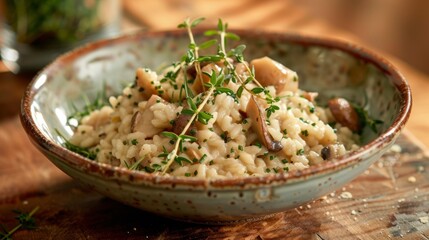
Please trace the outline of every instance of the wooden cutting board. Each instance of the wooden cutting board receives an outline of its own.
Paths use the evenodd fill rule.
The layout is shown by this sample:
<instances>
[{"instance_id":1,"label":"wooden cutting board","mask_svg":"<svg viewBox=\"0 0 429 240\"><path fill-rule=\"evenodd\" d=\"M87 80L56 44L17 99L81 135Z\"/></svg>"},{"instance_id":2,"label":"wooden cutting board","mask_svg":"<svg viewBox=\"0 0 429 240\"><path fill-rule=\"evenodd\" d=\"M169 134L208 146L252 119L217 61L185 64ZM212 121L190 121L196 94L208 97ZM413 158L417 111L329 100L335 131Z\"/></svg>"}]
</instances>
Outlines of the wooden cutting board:
<instances>
[{"instance_id":1,"label":"wooden cutting board","mask_svg":"<svg viewBox=\"0 0 429 240\"><path fill-rule=\"evenodd\" d=\"M396 150L402 149L400 153L392 151L388 153L363 174L344 188L306 205L274 216L268 219L255 222L224 226L211 226L183 223L167 219L129 207L104 197L85 188L61 172L33 147L24 132L17 117L0 123L0 222L9 229L16 226L14 208L28 213L38 205L40 209L35 215L37 230L20 230L14 234L13 239L287 239L386 239L390 238L429 239L429 223L427 222L429 214L429 164L428 157L409 133L405 132L398 140Z\"/></svg>"}]
</instances>

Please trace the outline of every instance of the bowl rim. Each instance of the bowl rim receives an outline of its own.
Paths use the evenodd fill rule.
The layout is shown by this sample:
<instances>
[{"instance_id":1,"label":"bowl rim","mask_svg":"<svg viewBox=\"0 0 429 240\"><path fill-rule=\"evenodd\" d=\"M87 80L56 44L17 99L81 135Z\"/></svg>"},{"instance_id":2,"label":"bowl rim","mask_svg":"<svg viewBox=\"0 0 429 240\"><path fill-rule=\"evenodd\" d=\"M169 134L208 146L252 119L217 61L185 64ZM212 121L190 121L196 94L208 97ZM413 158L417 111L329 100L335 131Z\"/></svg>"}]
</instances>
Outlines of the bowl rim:
<instances>
[{"instance_id":1,"label":"bowl rim","mask_svg":"<svg viewBox=\"0 0 429 240\"><path fill-rule=\"evenodd\" d=\"M295 182L335 172L364 160L364 156L386 146L396 138L404 126L410 115L412 103L411 89L403 75L387 60L371 51L356 44L337 39L311 36L295 33L277 32L262 30L233 29L229 31L248 38L264 36L269 39L279 39L295 44L306 46L317 46L330 49L338 49L366 62L370 63L391 77L392 83L399 92L401 99L401 108L392 125L375 139L355 151L349 153L335 160L324 162L320 164L311 166L306 169L280 174L269 174L262 176L254 176L214 179L203 179L156 175L140 171L135 171L92 161L67 149L44 136L37 127L31 113L31 105L36 94L46 83L41 81L41 75L48 75L67 61L72 61L94 50L104 48L110 45L125 43L131 41L142 41L146 39L164 37L177 37L187 34L181 30L143 31L89 43L68 52L60 56L36 74L32 81L28 85L21 103L20 119L23 126L32 143L46 155L52 155L69 166L80 170L100 178L146 185L157 187L174 187L180 185L187 187L199 186L204 188L221 189L239 187L247 187ZM194 31L195 34L201 34L208 29L199 28Z\"/></svg>"}]
</instances>

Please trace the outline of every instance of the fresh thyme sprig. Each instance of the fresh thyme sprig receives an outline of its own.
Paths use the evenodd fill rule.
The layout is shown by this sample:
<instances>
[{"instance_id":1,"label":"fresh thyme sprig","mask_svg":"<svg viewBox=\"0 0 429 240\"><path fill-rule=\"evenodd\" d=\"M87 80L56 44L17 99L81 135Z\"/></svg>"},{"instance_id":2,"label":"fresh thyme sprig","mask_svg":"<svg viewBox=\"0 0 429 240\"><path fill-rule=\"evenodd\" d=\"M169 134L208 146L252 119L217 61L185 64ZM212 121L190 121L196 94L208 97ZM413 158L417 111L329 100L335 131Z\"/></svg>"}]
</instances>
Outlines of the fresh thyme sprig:
<instances>
[{"instance_id":1,"label":"fresh thyme sprig","mask_svg":"<svg viewBox=\"0 0 429 240\"><path fill-rule=\"evenodd\" d=\"M195 137L186 134L192 125L196 120L203 124L207 124L213 116L209 113L202 110L212 96L224 93L232 97L237 103L244 90L257 97L264 100L268 106L266 109L267 117L280 108L273 103L279 102L280 98L273 98L268 90L261 85L255 77L254 69L250 69L244 60L243 53L245 49L245 45L240 45L226 52L226 43L227 39L236 40L240 38L235 34L227 32L228 25L219 19L217 29L204 32L206 36L219 35L220 41L217 54L205 56L200 56L199 49L205 49L217 43L217 39L212 39L198 45L191 30L204 20L204 18L198 18L192 21L188 18L182 23L178 25L178 28L183 28L187 31L190 42L186 54L182 57L181 62L174 65L174 69L166 74L163 81L169 81L173 84L176 84L176 79L179 74L180 69L182 69L184 78L184 82L180 90L179 99L181 99L184 91L185 97L188 108L183 109L181 113L191 116L186 125L179 134L171 132L163 132L162 135L170 139L175 144L173 149L169 154L165 153L159 154L166 160L161 172L165 174L168 170L174 161L181 165L185 162L191 163L193 161L178 154L184 152L183 143L198 141ZM203 92L195 96L189 86L185 66L195 66L196 75L196 79L191 79L191 81L199 80L203 88ZM221 60L227 67L219 72L212 71L211 73L203 72L201 66L201 62L220 62ZM233 56L237 62L244 64L249 76L244 80L237 72L234 65L229 60ZM223 85L229 81L237 82L241 85L236 92L235 92ZM257 86L249 90L247 84L253 82ZM206 83L203 82L203 75L208 76L210 80ZM264 92L264 96L260 95Z\"/></svg>"},{"instance_id":2,"label":"fresh thyme sprig","mask_svg":"<svg viewBox=\"0 0 429 240\"><path fill-rule=\"evenodd\" d=\"M193 122L202 110L211 96L214 92L215 88L211 87L205 97L202 103L197 108L185 127L180 134L181 135L177 135L171 132L163 132L162 134L165 136L170 138L176 142L175 146L173 151L167 155L167 159L168 161L164 168L161 174L165 174L168 169L173 162L173 161L177 161L181 162L182 159L180 158L176 160L176 158L178 158L177 154L179 150L183 151L182 144L183 141L191 142L195 142L197 139L194 137L186 135L186 133Z\"/></svg>"},{"instance_id":3,"label":"fresh thyme sprig","mask_svg":"<svg viewBox=\"0 0 429 240\"><path fill-rule=\"evenodd\" d=\"M212 117L212 115L202 110L214 93L225 92L232 93L222 88L224 78L222 74L217 75L214 71L210 75L210 82L206 84L203 81L203 74L200 63L204 61L219 61L221 58L217 56L209 56L199 57L199 50L207 48L216 43L216 40L210 40L198 45L196 43L193 36L192 29L204 20L204 18L199 18L192 21L187 17L184 22L178 25L178 28L184 28L187 30L190 41L189 48L186 54L182 59L188 66L195 65L196 75L199 80L204 90L201 96L194 97L192 91L189 87L186 72L183 64L181 64L183 73L185 80L182 86L186 96L186 101L189 108L183 110L182 114L192 115L191 117L179 135L171 132L163 132L162 134L175 142L175 145L172 152L165 156L167 161L162 171L162 175L166 173L170 166L175 161L181 165L185 162L193 163L192 161L184 157L178 155L179 152L183 152L183 142L194 142L197 140L195 137L187 135L186 134L193 123L196 119L203 124L207 124ZM195 101L201 98L198 97L205 97L199 104ZM208 86L208 90L204 89Z\"/></svg>"},{"instance_id":4,"label":"fresh thyme sprig","mask_svg":"<svg viewBox=\"0 0 429 240\"><path fill-rule=\"evenodd\" d=\"M264 100L269 105L266 109L268 119L271 115L271 114L280 109L278 106L274 105L274 103L279 102L281 98L273 98L268 89L264 88L257 80L255 76L254 69L250 69L248 65L244 61L243 53L245 49L245 45L239 45L228 52L226 50L226 39L239 40L239 36L232 33L227 33L228 24L226 23L224 24L220 18L217 26L217 30L210 30L205 32L205 35L208 36L219 35L221 44L218 51L218 56L220 56L224 62L227 68L231 73L233 82L239 82L240 86L235 94L240 98L244 89L251 94L256 97ZM243 80L241 76L237 72L234 66L228 59L230 57L234 57L236 61L244 65L249 76L247 79ZM257 86L251 89L249 89L246 85L251 82L255 83ZM264 93L265 97L261 97L260 93Z\"/></svg>"},{"instance_id":5,"label":"fresh thyme sprig","mask_svg":"<svg viewBox=\"0 0 429 240\"><path fill-rule=\"evenodd\" d=\"M30 213L26 213L16 210L13 212L17 214L16 219L18 220L19 224L9 231L2 225L0 225L1 229L0 234L1 239L0 240L11 240L12 235L17 231L22 228L22 229L26 229L31 230L36 228L36 225L35 220L33 216L39 209L37 205Z\"/></svg>"},{"instance_id":6,"label":"fresh thyme sprig","mask_svg":"<svg viewBox=\"0 0 429 240\"><path fill-rule=\"evenodd\" d=\"M178 152L183 152L183 142L194 142L198 139L192 136L186 135L186 133L192 124L196 119L203 124L208 124L208 122L213 116L209 113L203 111L204 105L205 106L210 98L217 92L224 92L228 94L233 94L232 90L222 87L225 80L223 73L216 74L213 70L211 74L205 73L203 74L208 74L210 77L210 81L205 84L208 88L208 92L204 92L204 100L197 106L193 100L193 99L187 96L187 101L190 108L182 111L182 113L188 114L192 114L191 118L180 134L180 136L172 132L162 132L162 135L169 138L175 142L174 150L165 156L168 161L167 162L162 172L164 175L169 168L171 164L175 161L181 165L183 165L183 162L193 163L193 161L181 156L178 156Z\"/></svg>"},{"instance_id":7,"label":"fresh thyme sprig","mask_svg":"<svg viewBox=\"0 0 429 240\"><path fill-rule=\"evenodd\" d=\"M184 28L187 30L190 41L189 49L188 51L185 59L187 63L195 62L195 68L202 85L203 85L203 81L201 67L200 63L201 62L194 60L199 58L199 52L198 52L200 47L196 45L191 29L195 27L204 20L204 18L200 18L196 19L191 22L189 18L186 18L184 22L178 25L178 28Z\"/></svg>"}]
</instances>

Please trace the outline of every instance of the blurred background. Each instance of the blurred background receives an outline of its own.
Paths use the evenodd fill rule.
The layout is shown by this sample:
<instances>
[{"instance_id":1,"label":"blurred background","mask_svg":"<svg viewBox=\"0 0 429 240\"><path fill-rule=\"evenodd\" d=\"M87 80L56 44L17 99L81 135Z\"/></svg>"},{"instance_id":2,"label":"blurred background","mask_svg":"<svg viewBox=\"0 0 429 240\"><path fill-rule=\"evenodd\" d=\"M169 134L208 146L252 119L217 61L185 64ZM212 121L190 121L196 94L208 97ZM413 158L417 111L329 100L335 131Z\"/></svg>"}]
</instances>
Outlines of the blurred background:
<instances>
[{"instance_id":1,"label":"blurred background","mask_svg":"<svg viewBox=\"0 0 429 240\"><path fill-rule=\"evenodd\" d=\"M429 1L425 0L346 0L268 0L264 1L252 0L241 0L235 1L217 0L215 4L208 4L209 1L190 1L182 0L160 1L145 1L125 0L124 9L126 14L133 17L138 23L142 23L153 29L173 27L185 17L190 16L198 17L203 16L207 18L206 24L214 24L219 17L230 23L230 27L245 28L257 28L281 31L303 32L308 34L323 35L331 37L345 38L341 35L328 35L324 28L337 29L354 35L373 48L381 50L396 56L423 72L429 75ZM315 28L309 28L309 24Z\"/></svg>"},{"instance_id":2,"label":"blurred background","mask_svg":"<svg viewBox=\"0 0 429 240\"><path fill-rule=\"evenodd\" d=\"M38 21L47 23L42 27L35 28L28 31L25 37L39 48L43 48L43 44L52 44L49 39L62 39L79 44L82 36L94 38L94 30L100 30L101 26L107 27L111 33L99 37L110 37L118 32L117 25L119 20L120 32L128 32L143 28L147 30L152 30L173 28L185 17L198 17L203 16L207 18L206 24L211 24L221 18L229 22L231 27L240 28L257 28L280 31L304 32L308 34L327 35L323 29L329 26L354 35L373 48L387 52L403 60L424 73L429 74L429 15L427 11L429 7L429 1L423 0L394 0L390 1L382 0L275 0L260 1L256 0L243 0L231 1L227 0L207 1L167 0L161 1L137 0L67 0L63 1L53 0L38 1L30 0L0 0L0 20L17 18L22 11L21 16L28 16L28 22ZM6 41L7 36L1 36L2 45ZM308 25L319 25L313 28L309 30ZM328 35L334 37L342 38L343 36ZM10 21L13 26L18 21ZM29 29L32 24L27 24ZM39 31L45 31L44 35ZM37 30L39 35L36 39Z\"/></svg>"},{"instance_id":3,"label":"blurred background","mask_svg":"<svg viewBox=\"0 0 429 240\"><path fill-rule=\"evenodd\" d=\"M409 80L414 94L414 107L423 109L429 103L425 92L429 87L429 13L429 1L425 0L322 0L234 0L199 1L177 0L151 1L147 0L48 0L42 1L20 0L0 0L0 44L2 48L3 63L0 63L0 119L16 117L19 110L19 102L25 87L29 82L37 69L50 62L45 59L82 44L97 39L140 30L160 30L173 28L186 17L206 17L204 24L212 26L220 18L229 23L230 28L246 28L298 33L342 39L362 45L375 51L395 64ZM426 111L415 111L408 125L417 135L422 134L422 129L429 128L426 123L429 115ZM29 57L21 57L22 62L9 64L5 56L15 58L9 47L23 54L30 52ZM40 23L27 34L29 39L10 37L11 32L17 35L30 27L32 23ZM25 23L16 21L18 16L27 16L29 20ZM43 54L53 50L53 54L47 56Z\"/></svg>"}]
</instances>

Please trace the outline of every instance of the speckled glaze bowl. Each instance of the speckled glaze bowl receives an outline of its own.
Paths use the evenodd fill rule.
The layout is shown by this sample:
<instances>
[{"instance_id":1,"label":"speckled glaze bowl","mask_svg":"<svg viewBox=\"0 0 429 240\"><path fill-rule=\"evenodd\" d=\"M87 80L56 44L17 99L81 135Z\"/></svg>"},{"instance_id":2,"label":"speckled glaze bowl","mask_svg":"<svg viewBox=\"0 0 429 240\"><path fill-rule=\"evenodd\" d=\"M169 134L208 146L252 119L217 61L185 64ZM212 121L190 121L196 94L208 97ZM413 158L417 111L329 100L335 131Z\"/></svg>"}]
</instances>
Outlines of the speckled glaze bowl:
<instances>
[{"instance_id":1,"label":"speckled glaze bowl","mask_svg":"<svg viewBox=\"0 0 429 240\"><path fill-rule=\"evenodd\" d=\"M246 44L246 58L250 59L267 55L296 71L300 77L300 87L306 90L320 92L319 99L322 103L329 97L338 96L346 97L364 106L372 117L383 120L378 135L365 128L362 138L363 145L360 149L340 158L300 171L256 177L210 180L156 176L143 172L138 172L97 163L68 150L61 145L64 140L56 134L56 129L68 138L73 130L66 124L67 118L73 111L71 102L81 109L84 105L84 95L94 99L106 83L108 94L115 94L134 80L136 68L144 66L156 69L159 65L172 63L184 54L189 41L184 31L175 31L140 33L90 44L61 56L39 73L28 87L22 102L21 120L26 131L34 144L59 168L72 177L108 197L143 210L176 219L201 223L229 223L237 221L254 220L293 208L318 198L341 187L363 172L392 145L409 117L411 106L410 88L404 78L390 63L366 50L349 43L289 34L239 30L234 32L242 37L241 43ZM196 31L197 41L203 41L202 30Z\"/></svg>"}]
</instances>

